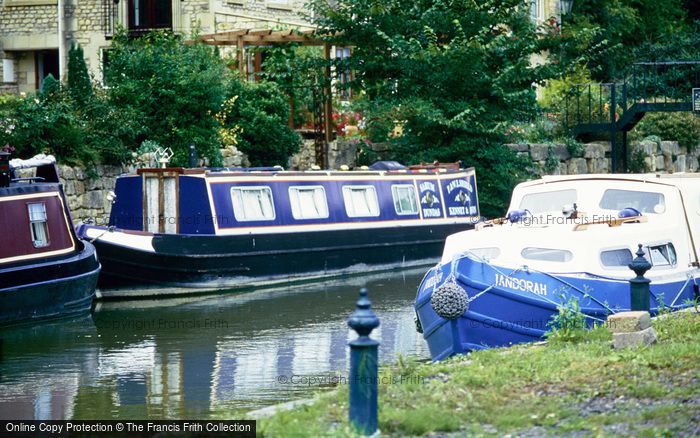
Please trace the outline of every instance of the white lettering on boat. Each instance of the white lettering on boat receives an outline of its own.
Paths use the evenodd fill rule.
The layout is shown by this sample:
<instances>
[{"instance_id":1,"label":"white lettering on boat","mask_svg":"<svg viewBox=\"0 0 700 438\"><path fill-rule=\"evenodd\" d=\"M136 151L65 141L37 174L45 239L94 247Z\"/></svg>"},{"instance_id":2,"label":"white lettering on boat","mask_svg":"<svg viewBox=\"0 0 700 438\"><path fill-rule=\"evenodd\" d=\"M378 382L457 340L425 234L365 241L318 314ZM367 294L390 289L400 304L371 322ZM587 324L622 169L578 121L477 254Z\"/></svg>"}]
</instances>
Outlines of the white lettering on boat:
<instances>
[{"instance_id":1,"label":"white lettering on boat","mask_svg":"<svg viewBox=\"0 0 700 438\"><path fill-rule=\"evenodd\" d=\"M426 208L428 209L423 209L423 216L426 217L439 217L441 216L441 212L439 208Z\"/></svg>"},{"instance_id":2,"label":"white lettering on boat","mask_svg":"<svg viewBox=\"0 0 700 438\"><path fill-rule=\"evenodd\" d=\"M496 286L500 286L515 290L519 290L524 292L528 292L543 296L547 294L547 285L542 283L535 282L528 280L509 277L501 274L496 274Z\"/></svg>"},{"instance_id":3,"label":"white lettering on boat","mask_svg":"<svg viewBox=\"0 0 700 438\"><path fill-rule=\"evenodd\" d=\"M458 180L454 180L447 185L447 191L451 193L453 191L458 188L463 188L467 190L470 194L473 190L471 184L464 180L460 179Z\"/></svg>"},{"instance_id":4,"label":"white lettering on boat","mask_svg":"<svg viewBox=\"0 0 700 438\"><path fill-rule=\"evenodd\" d=\"M427 181L420 183L419 188L421 192L429 191L436 192L436 189L434 183Z\"/></svg>"}]
</instances>

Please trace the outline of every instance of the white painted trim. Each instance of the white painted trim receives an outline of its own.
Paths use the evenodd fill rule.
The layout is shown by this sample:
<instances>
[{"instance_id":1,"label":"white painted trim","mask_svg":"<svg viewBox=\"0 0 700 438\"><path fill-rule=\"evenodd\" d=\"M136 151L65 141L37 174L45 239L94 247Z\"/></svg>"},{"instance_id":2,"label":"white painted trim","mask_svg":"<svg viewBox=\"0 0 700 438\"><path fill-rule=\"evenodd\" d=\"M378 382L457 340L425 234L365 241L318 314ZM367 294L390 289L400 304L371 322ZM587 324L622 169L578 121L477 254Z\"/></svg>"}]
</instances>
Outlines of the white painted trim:
<instances>
[{"instance_id":1,"label":"white painted trim","mask_svg":"<svg viewBox=\"0 0 700 438\"><path fill-rule=\"evenodd\" d=\"M152 243L153 237L152 235L140 235L120 232L118 231L108 231L104 228L89 227L85 229L84 234L86 238L117 245L128 247L148 252L154 253L155 251Z\"/></svg>"}]
</instances>

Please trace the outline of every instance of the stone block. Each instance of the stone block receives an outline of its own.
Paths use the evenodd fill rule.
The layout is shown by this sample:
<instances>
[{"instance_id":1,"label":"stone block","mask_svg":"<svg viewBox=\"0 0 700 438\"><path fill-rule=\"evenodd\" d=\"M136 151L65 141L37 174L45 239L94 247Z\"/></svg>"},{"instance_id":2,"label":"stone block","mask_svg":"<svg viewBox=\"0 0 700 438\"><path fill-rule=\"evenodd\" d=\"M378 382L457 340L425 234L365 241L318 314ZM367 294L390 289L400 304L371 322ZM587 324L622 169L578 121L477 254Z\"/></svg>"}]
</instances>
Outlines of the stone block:
<instances>
[{"instance_id":1,"label":"stone block","mask_svg":"<svg viewBox=\"0 0 700 438\"><path fill-rule=\"evenodd\" d=\"M639 143L638 147L644 151L642 152L646 155L655 155L657 152L658 145L656 142L650 141L646 140L648 141L643 141Z\"/></svg>"},{"instance_id":2,"label":"stone block","mask_svg":"<svg viewBox=\"0 0 700 438\"><path fill-rule=\"evenodd\" d=\"M604 158L606 151L606 146L602 144L594 143L589 143L584 146L584 158Z\"/></svg>"},{"instance_id":3,"label":"stone block","mask_svg":"<svg viewBox=\"0 0 700 438\"><path fill-rule=\"evenodd\" d=\"M672 155L676 155L680 154L680 147L677 141L661 141L660 144L660 148L661 152L665 154L667 153Z\"/></svg>"},{"instance_id":4,"label":"stone block","mask_svg":"<svg viewBox=\"0 0 700 438\"><path fill-rule=\"evenodd\" d=\"M665 164L664 156L662 155L658 155L656 156L655 157L655 170L659 171L664 170L666 169Z\"/></svg>"},{"instance_id":5,"label":"stone block","mask_svg":"<svg viewBox=\"0 0 700 438\"><path fill-rule=\"evenodd\" d=\"M554 145L553 146L553 150L554 154L558 157L560 161L565 161L570 159L571 158L571 154L569 152L568 148L563 144L556 144Z\"/></svg>"},{"instance_id":6,"label":"stone block","mask_svg":"<svg viewBox=\"0 0 700 438\"><path fill-rule=\"evenodd\" d=\"M656 163L652 156L646 156L645 158L644 156L644 161L646 169L652 172L656 171Z\"/></svg>"},{"instance_id":7,"label":"stone block","mask_svg":"<svg viewBox=\"0 0 700 438\"><path fill-rule=\"evenodd\" d=\"M686 172L686 167L687 169L686 162L686 155L678 155L674 164L674 171L677 172Z\"/></svg>"},{"instance_id":8,"label":"stone block","mask_svg":"<svg viewBox=\"0 0 700 438\"><path fill-rule=\"evenodd\" d=\"M574 158L569 161L567 174L572 175L586 174L588 171L588 167L587 160L583 158Z\"/></svg>"},{"instance_id":9,"label":"stone block","mask_svg":"<svg viewBox=\"0 0 700 438\"><path fill-rule=\"evenodd\" d=\"M544 144L530 144L530 154L533 161L544 161L547 157L548 145Z\"/></svg>"},{"instance_id":10,"label":"stone block","mask_svg":"<svg viewBox=\"0 0 700 438\"><path fill-rule=\"evenodd\" d=\"M652 326L640 331L625 333L613 333L613 347L616 349L620 349L637 346L649 346L657 341L656 333Z\"/></svg>"},{"instance_id":11,"label":"stone block","mask_svg":"<svg viewBox=\"0 0 700 438\"><path fill-rule=\"evenodd\" d=\"M558 174L561 175L566 175L568 174L568 170L567 163L561 162L560 162L557 167Z\"/></svg>"},{"instance_id":12,"label":"stone block","mask_svg":"<svg viewBox=\"0 0 700 438\"><path fill-rule=\"evenodd\" d=\"M611 315L607 318L606 325L609 331L613 333L624 333L640 331L649 328L651 325L651 320L649 312L645 311L630 311L626 312L621 312Z\"/></svg>"}]
</instances>

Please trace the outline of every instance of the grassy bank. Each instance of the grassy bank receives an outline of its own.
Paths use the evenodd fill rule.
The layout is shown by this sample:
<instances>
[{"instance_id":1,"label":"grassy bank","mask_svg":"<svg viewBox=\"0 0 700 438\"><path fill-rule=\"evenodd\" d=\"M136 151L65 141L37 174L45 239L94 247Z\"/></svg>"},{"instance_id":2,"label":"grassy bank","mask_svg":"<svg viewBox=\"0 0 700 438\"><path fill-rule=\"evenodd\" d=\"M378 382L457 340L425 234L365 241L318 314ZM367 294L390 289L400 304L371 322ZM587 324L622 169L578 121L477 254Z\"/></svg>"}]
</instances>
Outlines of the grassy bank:
<instances>
[{"instance_id":1,"label":"grassy bank","mask_svg":"<svg viewBox=\"0 0 700 438\"><path fill-rule=\"evenodd\" d=\"M424 435L439 431L439 435L500 435L539 436L547 434L572 435L692 436L700 434L700 314L684 312L653 321L659 339L656 345L619 351L611 349L610 335L602 328L591 331L579 342L551 342L547 344L481 351L435 364L423 364L401 361L394 367L381 370L381 375L389 384L379 385L379 417L381 433L386 436ZM320 395L314 404L279 413L258 423L258 432L264 436L343 436L352 434L347 422L347 386L340 386L337 391Z\"/></svg>"}]
</instances>

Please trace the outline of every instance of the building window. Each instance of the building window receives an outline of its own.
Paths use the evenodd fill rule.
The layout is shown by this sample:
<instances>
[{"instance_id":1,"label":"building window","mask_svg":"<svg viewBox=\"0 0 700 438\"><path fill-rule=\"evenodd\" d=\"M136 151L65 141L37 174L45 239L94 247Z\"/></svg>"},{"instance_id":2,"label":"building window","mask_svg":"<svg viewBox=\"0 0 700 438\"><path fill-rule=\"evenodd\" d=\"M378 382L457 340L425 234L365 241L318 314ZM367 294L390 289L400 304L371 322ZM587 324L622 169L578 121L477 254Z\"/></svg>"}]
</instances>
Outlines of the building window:
<instances>
[{"instance_id":1,"label":"building window","mask_svg":"<svg viewBox=\"0 0 700 438\"><path fill-rule=\"evenodd\" d=\"M346 212L349 217L374 217L379 216L379 208L375 186L345 186L343 189L343 195Z\"/></svg>"},{"instance_id":2,"label":"building window","mask_svg":"<svg viewBox=\"0 0 700 438\"><path fill-rule=\"evenodd\" d=\"M299 187L290 187L289 192L292 214L295 219L308 219L329 218L328 209L325 191L322 186L303 186Z\"/></svg>"},{"instance_id":3,"label":"building window","mask_svg":"<svg viewBox=\"0 0 700 438\"><path fill-rule=\"evenodd\" d=\"M530 17L533 22L536 23L542 22L544 19L544 0L530 0Z\"/></svg>"},{"instance_id":4,"label":"building window","mask_svg":"<svg viewBox=\"0 0 700 438\"><path fill-rule=\"evenodd\" d=\"M172 5L171 0L129 0L129 30L136 31L140 30L161 29L172 29Z\"/></svg>"},{"instance_id":5,"label":"building window","mask_svg":"<svg viewBox=\"0 0 700 438\"><path fill-rule=\"evenodd\" d=\"M399 215L414 215L418 214L418 209L415 192L415 189L413 185L392 185L392 192L393 200L396 212Z\"/></svg>"},{"instance_id":6,"label":"building window","mask_svg":"<svg viewBox=\"0 0 700 438\"><path fill-rule=\"evenodd\" d=\"M231 194L234 216L237 221L269 221L275 219L275 212L272 194L270 187L232 187Z\"/></svg>"},{"instance_id":7,"label":"building window","mask_svg":"<svg viewBox=\"0 0 700 438\"><path fill-rule=\"evenodd\" d=\"M38 248L48 246L49 244L46 208L44 203L29 203L28 207L31 235L34 247Z\"/></svg>"}]
</instances>

